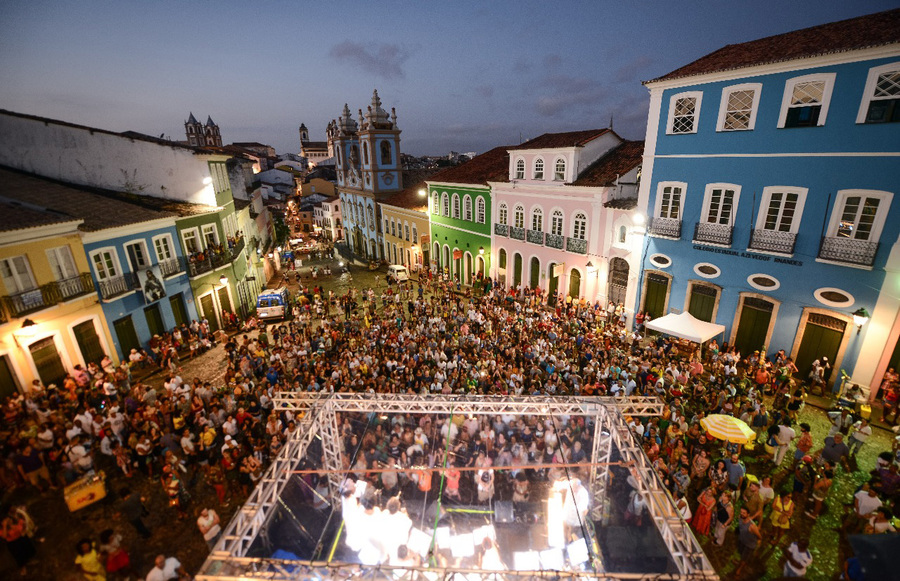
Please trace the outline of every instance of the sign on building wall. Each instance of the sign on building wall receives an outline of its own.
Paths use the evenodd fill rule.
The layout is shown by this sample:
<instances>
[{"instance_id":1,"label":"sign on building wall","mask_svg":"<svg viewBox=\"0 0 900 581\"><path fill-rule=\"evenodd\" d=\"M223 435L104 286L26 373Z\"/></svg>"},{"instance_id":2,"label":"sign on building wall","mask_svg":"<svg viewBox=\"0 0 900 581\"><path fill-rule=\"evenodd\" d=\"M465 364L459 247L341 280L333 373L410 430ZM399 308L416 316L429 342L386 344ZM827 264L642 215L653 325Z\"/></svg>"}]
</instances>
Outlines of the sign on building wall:
<instances>
[{"instance_id":1,"label":"sign on building wall","mask_svg":"<svg viewBox=\"0 0 900 581\"><path fill-rule=\"evenodd\" d=\"M165 286L163 285L159 266L157 265L137 272L139 282L144 298L146 305L155 302L166 296Z\"/></svg>"}]
</instances>

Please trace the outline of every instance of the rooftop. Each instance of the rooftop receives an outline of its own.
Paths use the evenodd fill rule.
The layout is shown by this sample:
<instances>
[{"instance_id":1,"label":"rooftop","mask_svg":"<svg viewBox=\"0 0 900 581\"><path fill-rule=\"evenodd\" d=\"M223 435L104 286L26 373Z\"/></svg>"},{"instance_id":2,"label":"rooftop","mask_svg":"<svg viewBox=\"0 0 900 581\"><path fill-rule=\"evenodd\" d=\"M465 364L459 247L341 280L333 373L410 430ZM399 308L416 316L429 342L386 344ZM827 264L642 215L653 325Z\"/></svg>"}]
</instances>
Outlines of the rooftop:
<instances>
[{"instance_id":1,"label":"rooftop","mask_svg":"<svg viewBox=\"0 0 900 581\"><path fill-rule=\"evenodd\" d=\"M427 190L425 182L420 182L415 185L404 189L390 196L380 200L380 204L393 206L410 210L424 212L428 212L428 195L423 196L419 194L419 190Z\"/></svg>"},{"instance_id":2,"label":"rooftop","mask_svg":"<svg viewBox=\"0 0 900 581\"><path fill-rule=\"evenodd\" d=\"M608 128L597 129L558 133L546 133L523 143L517 146L506 148L510 150L548 149L578 146L583 146L597 138L613 130Z\"/></svg>"},{"instance_id":3,"label":"rooftop","mask_svg":"<svg viewBox=\"0 0 900 581\"><path fill-rule=\"evenodd\" d=\"M900 42L900 9L888 11L816 26L739 44L728 45L691 63L646 83L683 78L717 72L733 70L758 65L770 64L824 55L876 47Z\"/></svg>"},{"instance_id":4,"label":"rooftop","mask_svg":"<svg viewBox=\"0 0 900 581\"><path fill-rule=\"evenodd\" d=\"M439 182L463 184L478 184L485 185L489 182L503 182L508 181L509 164L507 151L512 148L509 146L500 146L481 154L462 164L439 171L428 178L428 182Z\"/></svg>"},{"instance_id":5,"label":"rooftop","mask_svg":"<svg viewBox=\"0 0 900 581\"><path fill-rule=\"evenodd\" d=\"M581 173L573 185L584 186L608 187L616 185L617 179L642 164L644 141L625 141L604 155Z\"/></svg>"},{"instance_id":6,"label":"rooftop","mask_svg":"<svg viewBox=\"0 0 900 581\"><path fill-rule=\"evenodd\" d=\"M46 210L23 206L18 201L4 200L0 199L0 211L4 217L0 224L0 231L6 232L78 221L69 216Z\"/></svg>"},{"instance_id":7,"label":"rooftop","mask_svg":"<svg viewBox=\"0 0 900 581\"><path fill-rule=\"evenodd\" d=\"M68 220L84 219L80 229L84 231L95 231L164 218L201 214L218 210L207 206L80 186L39 177L6 168L0 167L0 197L44 208ZM5 216L4 223L10 221Z\"/></svg>"}]
</instances>

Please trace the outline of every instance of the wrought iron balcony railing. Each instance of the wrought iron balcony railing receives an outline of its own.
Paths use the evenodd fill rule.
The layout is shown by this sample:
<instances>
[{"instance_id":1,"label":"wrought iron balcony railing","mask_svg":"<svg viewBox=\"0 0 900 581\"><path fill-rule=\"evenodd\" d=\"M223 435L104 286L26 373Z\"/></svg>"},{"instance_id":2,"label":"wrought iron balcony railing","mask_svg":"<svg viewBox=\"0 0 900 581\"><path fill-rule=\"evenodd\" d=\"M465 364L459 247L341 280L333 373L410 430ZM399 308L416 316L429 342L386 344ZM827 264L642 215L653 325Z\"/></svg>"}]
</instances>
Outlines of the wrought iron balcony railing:
<instances>
[{"instance_id":1,"label":"wrought iron balcony railing","mask_svg":"<svg viewBox=\"0 0 900 581\"><path fill-rule=\"evenodd\" d=\"M648 233L652 236L680 239L682 223L680 219L655 217L649 220L648 229Z\"/></svg>"},{"instance_id":2,"label":"wrought iron balcony railing","mask_svg":"<svg viewBox=\"0 0 900 581\"><path fill-rule=\"evenodd\" d=\"M101 296L105 300L109 300L131 291L140 289L140 285L137 276L133 273L126 273L122 275L98 281L98 286Z\"/></svg>"},{"instance_id":3,"label":"wrought iron balcony railing","mask_svg":"<svg viewBox=\"0 0 900 581\"><path fill-rule=\"evenodd\" d=\"M821 241L818 257L827 260L865 266L872 266L879 246L878 241L868 241L842 237L824 236Z\"/></svg>"},{"instance_id":4,"label":"wrought iron balcony railing","mask_svg":"<svg viewBox=\"0 0 900 581\"><path fill-rule=\"evenodd\" d=\"M516 227L512 226L514 227L510 227L510 236L511 238L524 241L526 236L524 228Z\"/></svg>"},{"instance_id":5,"label":"wrought iron balcony railing","mask_svg":"<svg viewBox=\"0 0 900 581\"><path fill-rule=\"evenodd\" d=\"M4 315L0 316L3 321L32 313L57 304L64 301L94 292L94 285L90 274L83 273L77 276L45 284L38 288L2 297Z\"/></svg>"},{"instance_id":6,"label":"wrought iron balcony railing","mask_svg":"<svg viewBox=\"0 0 900 581\"><path fill-rule=\"evenodd\" d=\"M245 246L245 239L243 236L234 240L232 248L223 248L221 244L216 247L211 247L204 251L194 255L189 259L188 266L189 275L192 277L209 272L233 261L239 256Z\"/></svg>"},{"instance_id":7,"label":"wrought iron balcony railing","mask_svg":"<svg viewBox=\"0 0 900 581\"><path fill-rule=\"evenodd\" d=\"M566 242L566 251L581 254L587 254L587 241L584 239L575 238L571 237L567 237Z\"/></svg>"},{"instance_id":8,"label":"wrought iron balcony railing","mask_svg":"<svg viewBox=\"0 0 900 581\"><path fill-rule=\"evenodd\" d=\"M494 234L498 236L509 237L509 226L505 224L495 223L494 226Z\"/></svg>"},{"instance_id":9,"label":"wrought iron balcony railing","mask_svg":"<svg viewBox=\"0 0 900 581\"><path fill-rule=\"evenodd\" d=\"M526 230L526 238L529 243L540 245L544 245L544 232L535 230Z\"/></svg>"},{"instance_id":10,"label":"wrought iron balcony railing","mask_svg":"<svg viewBox=\"0 0 900 581\"><path fill-rule=\"evenodd\" d=\"M187 261L182 256L178 256L171 259L159 262L161 274L163 278L169 277L184 272L187 268Z\"/></svg>"},{"instance_id":11,"label":"wrought iron balcony railing","mask_svg":"<svg viewBox=\"0 0 900 581\"><path fill-rule=\"evenodd\" d=\"M695 242L716 244L730 246L732 242L733 227L726 224L722 224L703 222L697 222L695 225L693 240Z\"/></svg>"},{"instance_id":12,"label":"wrought iron balcony railing","mask_svg":"<svg viewBox=\"0 0 900 581\"><path fill-rule=\"evenodd\" d=\"M797 235L794 233L763 229L753 229L751 232L750 242L748 248L754 250L783 253L786 254L793 254Z\"/></svg>"},{"instance_id":13,"label":"wrought iron balcony railing","mask_svg":"<svg viewBox=\"0 0 900 581\"><path fill-rule=\"evenodd\" d=\"M565 237L561 235L546 233L544 244L548 247L558 249L563 249L565 241Z\"/></svg>"}]
</instances>

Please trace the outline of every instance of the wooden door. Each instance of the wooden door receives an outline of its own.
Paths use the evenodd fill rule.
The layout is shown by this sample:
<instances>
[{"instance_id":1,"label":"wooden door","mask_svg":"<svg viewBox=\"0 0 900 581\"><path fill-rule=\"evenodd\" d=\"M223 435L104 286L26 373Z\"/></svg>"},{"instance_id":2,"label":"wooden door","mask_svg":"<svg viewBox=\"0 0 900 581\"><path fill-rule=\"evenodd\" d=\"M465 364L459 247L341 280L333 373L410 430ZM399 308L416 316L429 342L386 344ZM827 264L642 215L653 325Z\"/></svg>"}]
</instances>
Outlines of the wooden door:
<instances>
[{"instance_id":1,"label":"wooden door","mask_svg":"<svg viewBox=\"0 0 900 581\"><path fill-rule=\"evenodd\" d=\"M737 330L735 336L734 345L740 352L744 356L756 350L762 350L765 344L774 305L767 301L753 297L749 297L744 299Z\"/></svg>"}]
</instances>

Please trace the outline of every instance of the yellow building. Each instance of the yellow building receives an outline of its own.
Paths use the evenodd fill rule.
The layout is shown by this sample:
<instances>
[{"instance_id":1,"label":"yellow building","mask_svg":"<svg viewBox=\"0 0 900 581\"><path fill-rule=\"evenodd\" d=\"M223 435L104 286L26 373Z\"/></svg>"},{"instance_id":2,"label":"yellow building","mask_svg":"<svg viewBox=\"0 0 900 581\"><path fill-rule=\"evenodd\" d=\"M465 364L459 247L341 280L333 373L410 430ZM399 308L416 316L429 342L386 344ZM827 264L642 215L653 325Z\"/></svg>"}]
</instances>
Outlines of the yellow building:
<instances>
[{"instance_id":1,"label":"yellow building","mask_svg":"<svg viewBox=\"0 0 900 581\"><path fill-rule=\"evenodd\" d=\"M106 354L116 358L107 324L94 288L87 259L78 230L82 220L19 204L0 203L0 214L3 218L0 228L0 273L3 285L0 298L0 398L26 389L38 378L45 386L54 383L60 386L63 379L76 365L99 360Z\"/></svg>"},{"instance_id":2,"label":"yellow building","mask_svg":"<svg viewBox=\"0 0 900 581\"><path fill-rule=\"evenodd\" d=\"M388 263L405 265L412 271L418 270L429 264L429 225L427 193L424 182L408 188L379 201L381 213L384 248L384 255Z\"/></svg>"}]
</instances>

